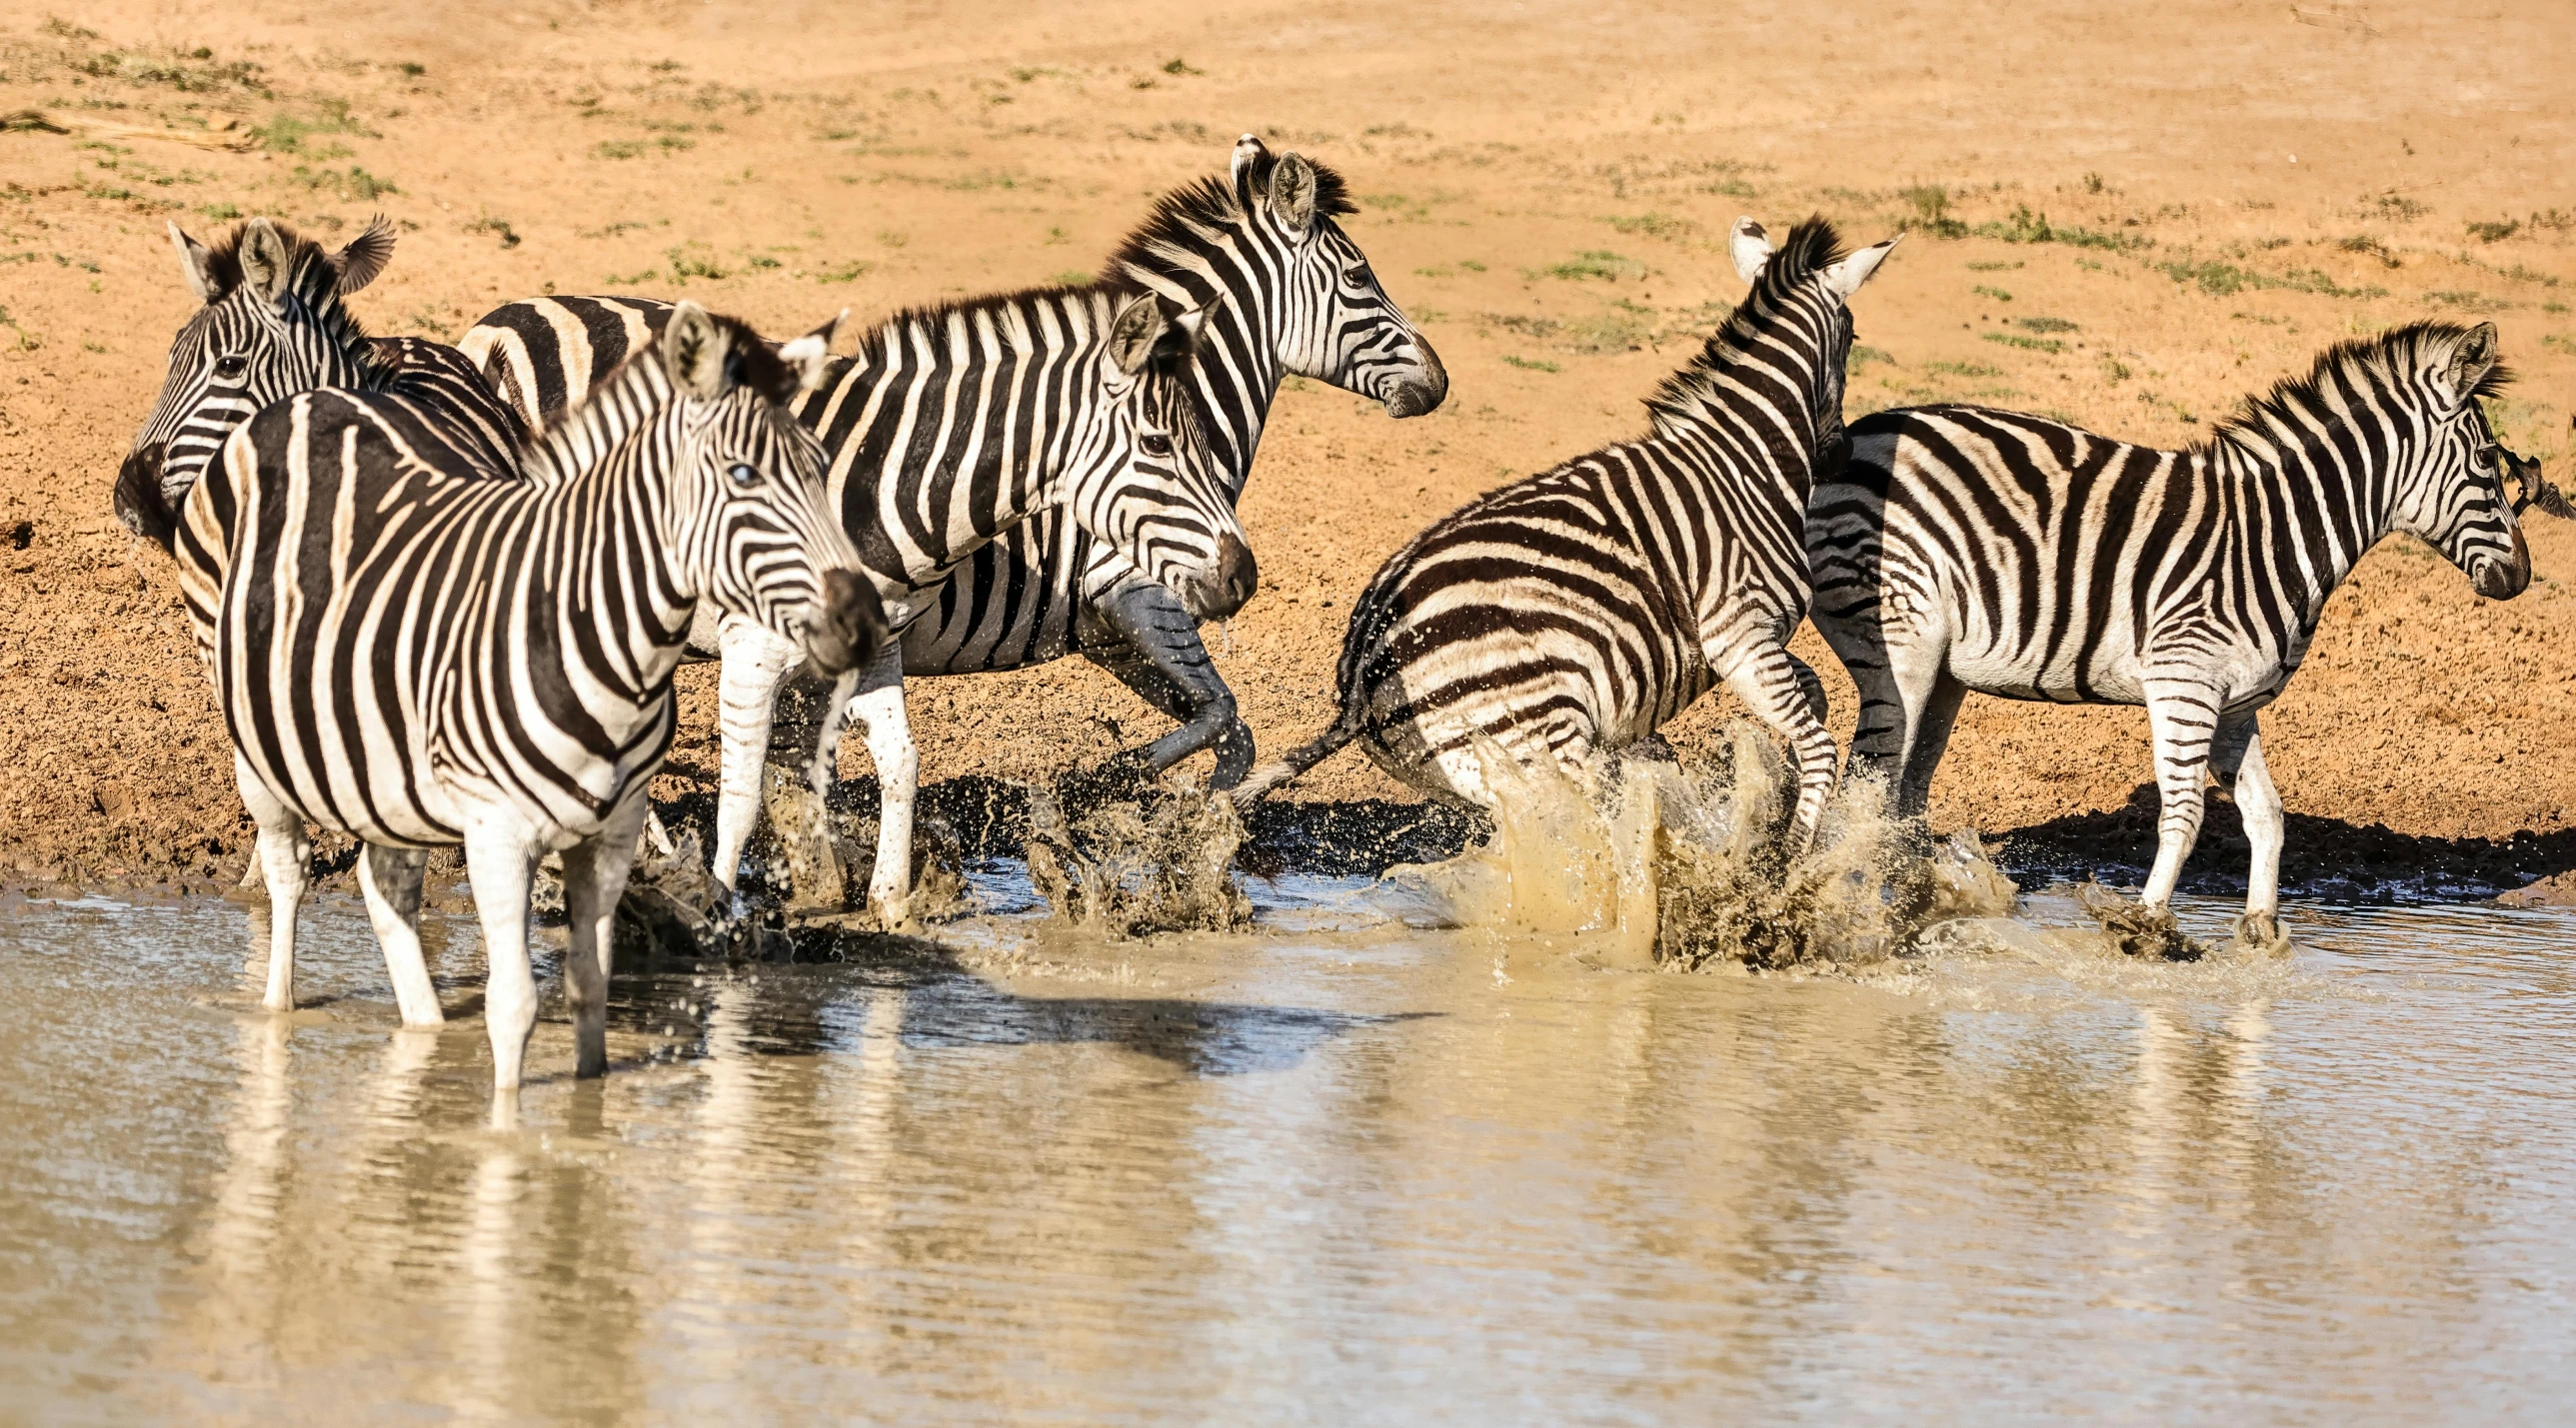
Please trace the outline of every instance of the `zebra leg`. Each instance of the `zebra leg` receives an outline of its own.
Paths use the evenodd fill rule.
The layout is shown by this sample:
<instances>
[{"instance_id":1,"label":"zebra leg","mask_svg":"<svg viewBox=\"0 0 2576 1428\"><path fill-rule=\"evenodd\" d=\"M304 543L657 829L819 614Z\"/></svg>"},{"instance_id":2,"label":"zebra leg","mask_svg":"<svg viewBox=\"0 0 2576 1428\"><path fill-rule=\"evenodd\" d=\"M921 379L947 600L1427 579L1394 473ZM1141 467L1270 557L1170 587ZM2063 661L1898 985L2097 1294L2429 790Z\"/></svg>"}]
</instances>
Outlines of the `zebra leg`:
<instances>
[{"instance_id":1,"label":"zebra leg","mask_svg":"<svg viewBox=\"0 0 2576 1428\"><path fill-rule=\"evenodd\" d=\"M878 841L868 894L869 905L889 929L909 920L911 846L919 777L919 753L909 727L903 696L901 644L890 641L885 652L860 683L860 691L847 706L849 719L864 724L866 742L879 778L881 803Z\"/></svg>"},{"instance_id":2,"label":"zebra leg","mask_svg":"<svg viewBox=\"0 0 2576 1428\"><path fill-rule=\"evenodd\" d=\"M2246 909L2236 928L2237 941L2249 947L2273 953L2287 953L2289 944L2278 917L2279 865L2285 839L2284 809L2268 773L2261 749L2258 720L2251 716L2220 729L2212 754L2212 770L2231 787L2251 849Z\"/></svg>"},{"instance_id":3,"label":"zebra leg","mask_svg":"<svg viewBox=\"0 0 2576 1428\"><path fill-rule=\"evenodd\" d=\"M1941 667L1913 702L1914 716L1900 760L1895 808L1902 816L1922 818L1928 805L1929 790L1967 691L1966 686Z\"/></svg>"},{"instance_id":4,"label":"zebra leg","mask_svg":"<svg viewBox=\"0 0 2576 1428\"><path fill-rule=\"evenodd\" d=\"M2203 684L2150 679L2145 687L2161 806L2158 856L2137 906L2089 884L2077 894L2080 905L2103 924L2122 950L2131 955L2188 961L2202 954L2199 946L2179 932L2168 903L2194 844L2205 812L2203 785L2207 775L2219 701Z\"/></svg>"},{"instance_id":5,"label":"zebra leg","mask_svg":"<svg viewBox=\"0 0 2576 1428\"><path fill-rule=\"evenodd\" d=\"M577 1054L576 1077L587 1078L606 1075L605 1012L613 952L613 918L632 867L644 810L648 807L644 779L634 781L600 833L573 846L563 853L564 889L569 935L566 969L567 996L575 1028Z\"/></svg>"},{"instance_id":6,"label":"zebra leg","mask_svg":"<svg viewBox=\"0 0 2576 1428\"><path fill-rule=\"evenodd\" d=\"M778 689L803 661L802 650L753 621L729 618L722 622L717 639L720 661L720 777L712 871L729 898L737 887L742 857L760 816L763 763L770 738Z\"/></svg>"},{"instance_id":7,"label":"zebra leg","mask_svg":"<svg viewBox=\"0 0 2576 1428\"><path fill-rule=\"evenodd\" d=\"M536 1021L537 998L528 951L529 898L538 852L521 820L505 813L469 817L464 834L469 877L484 938L488 969L485 1013L494 1062L495 1125L505 1124L515 1117L515 1093L520 1086L526 1047Z\"/></svg>"},{"instance_id":8,"label":"zebra leg","mask_svg":"<svg viewBox=\"0 0 2576 1428\"><path fill-rule=\"evenodd\" d=\"M2219 703L2210 690L2197 684L2150 683L2145 690L2161 804L2158 855L2140 900L2150 908L2165 908L2178 883L2180 872L2195 844L2205 813L2204 783L2207 777Z\"/></svg>"},{"instance_id":9,"label":"zebra leg","mask_svg":"<svg viewBox=\"0 0 2576 1428\"><path fill-rule=\"evenodd\" d=\"M298 912L309 887L311 846L300 815L277 799L237 753L236 776L239 793L258 826L256 849L270 898L269 953L262 1008L274 1012L292 1011L295 943Z\"/></svg>"},{"instance_id":10,"label":"zebra leg","mask_svg":"<svg viewBox=\"0 0 2576 1428\"><path fill-rule=\"evenodd\" d=\"M1134 579L1093 603L1092 610L1124 642L1120 648L1092 652L1091 657L1151 704L1183 723L1181 727L1115 760L1158 774L1200 750L1213 746L1215 761L1210 788L1223 791L1241 784L1256 754L1252 734L1239 717L1235 697L1217 674L1194 620L1162 585Z\"/></svg>"},{"instance_id":11,"label":"zebra leg","mask_svg":"<svg viewBox=\"0 0 2576 1428\"><path fill-rule=\"evenodd\" d=\"M1727 668L1723 677L1727 686L1759 719L1788 740L1796 766L1800 790L1790 836L1791 856L1805 852L1811 845L1835 779L1836 750L1831 736L1811 705L1807 685L1798 675L1803 669L1809 682L1815 676L1781 645L1767 641Z\"/></svg>"},{"instance_id":12,"label":"zebra leg","mask_svg":"<svg viewBox=\"0 0 2576 1428\"><path fill-rule=\"evenodd\" d=\"M356 871L373 927L384 953L405 1027L437 1026L443 1023L443 1014L421 950L418 925L427 850L392 847L370 843L362 847Z\"/></svg>"}]
</instances>

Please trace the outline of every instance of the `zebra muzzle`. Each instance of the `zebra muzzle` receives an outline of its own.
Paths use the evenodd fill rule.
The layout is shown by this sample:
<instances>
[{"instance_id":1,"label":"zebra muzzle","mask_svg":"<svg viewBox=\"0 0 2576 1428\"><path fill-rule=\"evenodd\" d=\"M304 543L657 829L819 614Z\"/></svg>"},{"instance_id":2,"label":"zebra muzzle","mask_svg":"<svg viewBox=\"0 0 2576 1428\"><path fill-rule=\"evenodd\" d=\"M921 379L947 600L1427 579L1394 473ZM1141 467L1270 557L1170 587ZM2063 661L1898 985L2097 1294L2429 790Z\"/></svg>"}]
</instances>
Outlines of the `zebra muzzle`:
<instances>
[{"instance_id":1,"label":"zebra muzzle","mask_svg":"<svg viewBox=\"0 0 2576 1428\"><path fill-rule=\"evenodd\" d=\"M1194 616L1203 619L1226 619L1239 610L1253 597L1258 585L1257 561L1248 545L1238 536L1228 531L1219 538L1217 557L1211 569L1192 582L1187 590L1176 591Z\"/></svg>"},{"instance_id":2,"label":"zebra muzzle","mask_svg":"<svg viewBox=\"0 0 2576 1428\"><path fill-rule=\"evenodd\" d=\"M165 447L158 443L132 451L122 462L112 495L112 506L120 522L135 535L170 549L177 521L161 485L165 461Z\"/></svg>"},{"instance_id":3,"label":"zebra muzzle","mask_svg":"<svg viewBox=\"0 0 2576 1428\"><path fill-rule=\"evenodd\" d=\"M1445 399L1449 386L1444 366L1434 350L1425 342L1416 341L1416 349L1421 371L1396 383L1383 399L1385 412L1390 418L1401 419L1424 415L1438 408Z\"/></svg>"},{"instance_id":4,"label":"zebra muzzle","mask_svg":"<svg viewBox=\"0 0 2576 1428\"><path fill-rule=\"evenodd\" d=\"M822 674L831 676L872 663L885 645L891 626L875 586L860 575L842 568L823 572L821 598L806 634L807 653Z\"/></svg>"}]
</instances>

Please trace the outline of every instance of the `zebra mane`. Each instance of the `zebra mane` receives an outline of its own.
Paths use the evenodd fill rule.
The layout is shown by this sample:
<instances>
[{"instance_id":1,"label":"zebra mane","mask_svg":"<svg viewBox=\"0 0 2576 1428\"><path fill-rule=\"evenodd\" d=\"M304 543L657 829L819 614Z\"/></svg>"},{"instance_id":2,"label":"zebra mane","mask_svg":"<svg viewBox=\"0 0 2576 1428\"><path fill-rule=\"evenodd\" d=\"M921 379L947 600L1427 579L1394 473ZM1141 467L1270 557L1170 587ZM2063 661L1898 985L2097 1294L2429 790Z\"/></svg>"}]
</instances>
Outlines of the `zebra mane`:
<instances>
[{"instance_id":1,"label":"zebra mane","mask_svg":"<svg viewBox=\"0 0 2576 1428\"><path fill-rule=\"evenodd\" d=\"M1792 288L1846 256L1835 228L1819 214L1796 225L1764 265L1746 297L1720 325L1690 362L1666 379L1646 403L1652 423L1660 434L1672 434L1676 426L1701 421L1737 354L1758 340L1765 321L1780 309Z\"/></svg>"},{"instance_id":2,"label":"zebra mane","mask_svg":"<svg viewBox=\"0 0 2576 1428\"><path fill-rule=\"evenodd\" d=\"M1030 308L1041 305L1090 304L1097 297L1107 297L1113 305L1109 314L1092 313L1094 342L1106 341L1117 303L1127 295L1100 283L1081 286L1036 286L902 309L871 326L860 335L856 359L862 365L880 367L889 363L891 347L917 326L943 341L947 323L952 316Z\"/></svg>"},{"instance_id":3,"label":"zebra mane","mask_svg":"<svg viewBox=\"0 0 2576 1428\"><path fill-rule=\"evenodd\" d=\"M1098 284L1119 287L1133 286L1125 274L1130 263L1152 270L1158 249L1196 246L1198 229L1239 223L1246 215L1236 185L1227 177L1207 176L1172 189L1157 200L1149 215L1123 239L1101 268ZM1358 212L1345 179L1329 166L1308 158L1316 180L1316 210L1319 215L1342 216ZM1253 160L1244 176L1248 192L1264 189L1282 156L1265 151Z\"/></svg>"},{"instance_id":4,"label":"zebra mane","mask_svg":"<svg viewBox=\"0 0 2576 1428\"><path fill-rule=\"evenodd\" d=\"M531 440L524 456L529 475L568 479L595 464L603 453L636 428L639 414L655 411L670 401L676 391L660 354L666 330L627 356L613 371L593 385L585 398L553 415ZM799 373L745 322L729 315L708 314L727 340L729 377L782 406L799 393Z\"/></svg>"},{"instance_id":5,"label":"zebra mane","mask_svg":"<svg viewBox=\"0 0 2576 1428\"><path fill-rule=\"evenodd\" d=\"M2217 423L2199 448L2203 451L2250 437L2264 446L2276 441L2276 429L2303 430L2307 424L2300 414L2314 414L2324 405L2326 393L2334 387L2379 387L2411 391L2428 347L2458 343L2471 331L2461 324L2427 320L2392 329L2372 337L2346 339L2321 352L2307 375L2281 378L2268 392L2246 397L2235 413ZM2500 361L2489 369L2469 395L2473 398L2497 397L2515 378Z\"/></svg>"}]
</instances>

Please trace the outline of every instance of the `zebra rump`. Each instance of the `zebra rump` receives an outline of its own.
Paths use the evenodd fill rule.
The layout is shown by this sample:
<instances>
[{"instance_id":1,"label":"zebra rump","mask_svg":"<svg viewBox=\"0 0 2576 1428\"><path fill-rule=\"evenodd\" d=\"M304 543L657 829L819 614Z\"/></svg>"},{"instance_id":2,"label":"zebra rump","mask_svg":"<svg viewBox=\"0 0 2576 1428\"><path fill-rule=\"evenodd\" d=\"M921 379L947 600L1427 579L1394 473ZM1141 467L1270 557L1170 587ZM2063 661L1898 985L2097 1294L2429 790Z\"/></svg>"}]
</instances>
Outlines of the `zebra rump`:
<instances>
[{"instance_id":1,"label":"zebra rump","mask_svg":"<svg viewBox=\"0 0 2576 1428\"><path fill-rule=\"evenodd\" d=\"M1590 757L1640 742L1722 680L1792 744L1800 774L1799 837L1811 832L1831 784L1834 753L1813 674L1785 648L1809 597L1799 530L1815 468L1840 449L1844 367L1853 333L1846 303L1897 240L1846 257L1821 218L1799 224L1775 253L1757 223L1738 222L1732 250L1753 290L1698 355L1647 402L1654 430L1484 496L1426 530L1387 562L1355 605L1337 673L1341 717L1321 738L1255 771L1241 795L1254 798L1355 738L1387 772L1441 799L1490 807L1496 796L1489 754L1525 765L1559 765L1582 775Z\"/></svg>"}]
</instances>

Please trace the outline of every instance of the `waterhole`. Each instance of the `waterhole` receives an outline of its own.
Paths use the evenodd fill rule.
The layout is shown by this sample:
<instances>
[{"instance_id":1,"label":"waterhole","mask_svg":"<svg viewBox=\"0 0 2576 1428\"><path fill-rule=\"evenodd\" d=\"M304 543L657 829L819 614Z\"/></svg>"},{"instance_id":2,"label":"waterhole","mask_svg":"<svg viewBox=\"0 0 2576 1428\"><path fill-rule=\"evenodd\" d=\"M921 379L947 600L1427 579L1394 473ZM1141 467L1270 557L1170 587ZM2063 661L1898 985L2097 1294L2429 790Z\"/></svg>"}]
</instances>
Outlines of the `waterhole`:
<instances>
[{"instance_id":1,"label":"waterhole","mask_svg":"<svg viewBox=\"0 0 2576 1428\"><path fill-rule=\"evenodd\" d=\"M1927 1405L1979 1401L1999 1416L2171 1421L2535 1416L2576 1393L2576 1121L2565 913L2484 908L2298 909L2294 956L2148 965L2114 956L2061 888L2026 897L2018 920L1954 921L1925 949L1844 970L1681 975L1587 964L1584 933L1458 929L1419 887L1349 878L1250 880L1251 928L1122 941L1040 917L1025 868L989 862L969 870L981 913L925 942L835 965L681 966L617 979L608 1079L577 1084L552 963L518 1132L489 1131L477 936L463 919L434 920L426 940L453 1022L443 1033L403 1033L360 906L325 899L307 922L302 1010L264 1017L244 971L252 920L234 904L11 901L0 915L0 1402L27 1421L414 1420L1389 1423L1915 1419ZM2185 901L2186 928L2222 939L2231 905Z\"/></svg>"}]
</instances>

